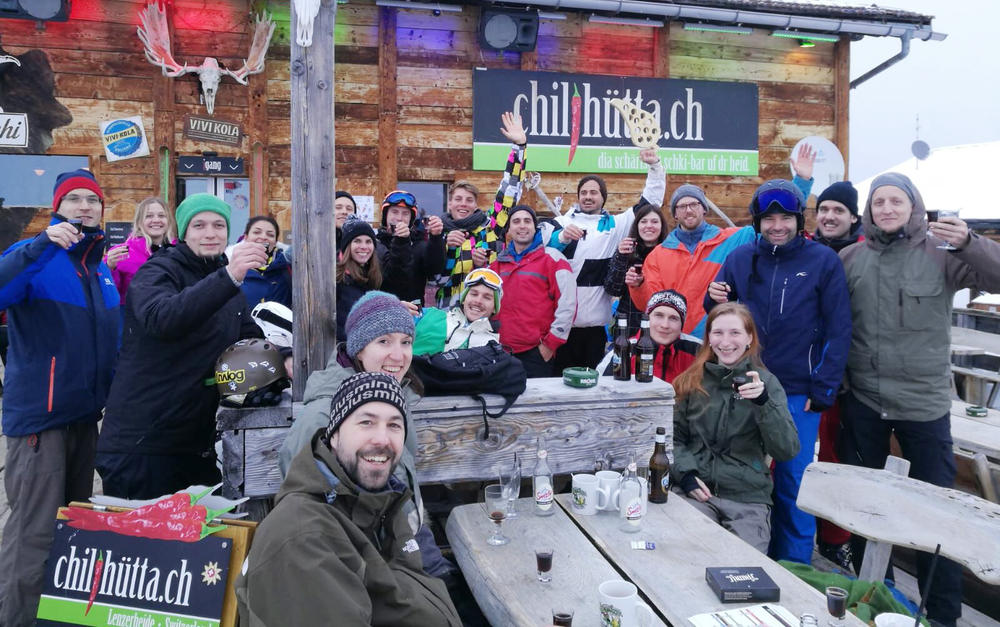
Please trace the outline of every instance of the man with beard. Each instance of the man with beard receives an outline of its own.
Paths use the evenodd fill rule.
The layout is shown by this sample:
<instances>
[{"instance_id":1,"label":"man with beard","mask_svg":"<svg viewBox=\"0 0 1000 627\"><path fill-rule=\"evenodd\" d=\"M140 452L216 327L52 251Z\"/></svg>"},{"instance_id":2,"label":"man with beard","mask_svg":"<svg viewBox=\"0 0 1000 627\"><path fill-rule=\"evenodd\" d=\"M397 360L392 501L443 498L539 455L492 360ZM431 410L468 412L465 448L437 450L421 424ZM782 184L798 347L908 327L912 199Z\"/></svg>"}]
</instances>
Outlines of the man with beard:
<instances>
[{"instance_id":1,"label":"man with beard","mask_svg":"<svg viewBox=\"0 0 1000 627\"><path fill-rule=\"evenodd\" d=\"M762 235L758 241L740 246L730 253L703 302L708 312L719 302L740 301L751 310L763 347L763 364L776 376L787 394L788 407L796 426L800 442L799 453L793 459L775 464L770 556L810 564L815 532L815 518L798 509L795 503L804 469L813 459L821 412L834 405L846 363L851 333L850 302L842 266L833 250L803 237L805 200L799 188L790 181L778 179L765 182L755 193L750 205L754 228Z\"/></svg>"},{"instance_id":2,"label":"man with beard","mask_svg":"<svg viewBox=\"0 0 1000 627\"><path fill-rule=\"evenodd\" d=\"M557 372L569 366L595 367L605 354L606 338L605 326L611 321L611 296L604 291L604 282L610 262L621 241L630 232L634 218L634 210L644 204L661 205L665 195L666 175L657 150L652 148L640 151L640 158L648 167L646 182L640 198L635 206L616 215L609 213L605 207L608 191L604 179L597 175L587 175L580 179L577 188L579 206L554 220L559 230L546 243L560 250L570 262L577 287L578 309L569 338L556 355L555 368Z\"/></svg>"},{"instance_id":3,"label":"man with beard","mask_svg":"<svg viewBox=\"0 0 1000 627\"><path fill-rule=\"evenodd\" d=\"M438 287L436 294L437 307L447 309L456 305L463 288L464 278L475 268L482 268L493 262L505 244L505 236L509 211L521 196L524 176L526 134L519 117L509 112L502 114L502 132L512 143L501 181L492 207L485 212L477 208L479 190L471 183L464 180L457 181L449 187L447 214L443 218L446 235L446 259L444 272L433 280Z\"/></svg>"},{"instance_id":4,"label":"man with beard","mask_svg":"<svg viewBox=\"0 0 1000 627\"><path fill-rule=\"evenodd\" d=\"M395 378L383 373L363 372L346 379L332 398L329 425L316 431L309 444L295 457L276 500L276 507L257 528L252 547L235 584L241 622L252 627L268 625L307 625L317 623L317 617L335 617L337 625L458 626L461 622L443 582L423 572L420 548L401 507L410 497L410 490L392 473L402 454L406 429L404 396Z\"/></svg>"}]
</instances>

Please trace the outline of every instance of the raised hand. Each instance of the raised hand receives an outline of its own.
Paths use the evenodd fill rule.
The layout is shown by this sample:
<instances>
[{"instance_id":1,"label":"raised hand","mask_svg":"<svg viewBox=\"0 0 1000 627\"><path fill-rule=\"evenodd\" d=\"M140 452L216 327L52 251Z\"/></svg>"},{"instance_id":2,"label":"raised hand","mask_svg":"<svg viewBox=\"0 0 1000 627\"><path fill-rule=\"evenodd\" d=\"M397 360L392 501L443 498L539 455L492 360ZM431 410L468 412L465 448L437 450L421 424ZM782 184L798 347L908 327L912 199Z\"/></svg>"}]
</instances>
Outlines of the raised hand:
<instances>
[{"instance_id":1,"label":"raised hand","mask_svg":"<svg viewBox=\"0 0 1000 627\"><path fill-rule=\"evenodd\" d=\"M501 133L514 144L523 145L527 143L526 133L522 125L520 116L510 112L504 112L501 117L502 122Z\"/></svg>"},{"instance_id":2,"label":"raised hand","mask_svg":"<svg viewBox=\"0 0 1000 627\"><path fill-rule=\"evenodd\" d=\"M264 266L267 262L267 254L265 245L260 243L244 240L234 246L226 268L231 277L238 282L242 282L244 279L248 270Z\"/></svg>"},{"instance_id":3,"label":"raised hand","mask_svg":"<svg viewBox=\"0 0 1000 627\"><path fill-rule=\"evenodd\" d=\"M813 178L813 172L817 151L804 142L799 148L797 154L794 158L790 157L789 161L792 168L796 175L803 179L808 180Z\"/></svg>"}]
</instances>

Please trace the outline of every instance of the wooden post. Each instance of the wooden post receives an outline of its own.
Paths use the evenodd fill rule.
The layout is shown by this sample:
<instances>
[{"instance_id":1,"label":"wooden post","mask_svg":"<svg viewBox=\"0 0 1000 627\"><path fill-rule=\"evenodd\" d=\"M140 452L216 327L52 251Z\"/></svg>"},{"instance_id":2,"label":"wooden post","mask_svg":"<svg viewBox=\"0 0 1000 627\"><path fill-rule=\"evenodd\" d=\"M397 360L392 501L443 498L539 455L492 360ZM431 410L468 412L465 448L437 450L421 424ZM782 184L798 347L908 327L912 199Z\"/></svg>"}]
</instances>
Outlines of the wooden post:
<instances>
[{"instance_id":1,"label":"wooden post","mask_svg":"<svg viewBox=\"0 0 1000 627\"><path fill-rule=\"evenodd\" d=\"M175 108L174 79L157 70L153 75L152 86L154 114L154 141L157 164L156 172L159 179L155 188L158 195L166 202L168 207L176 206L176 200L172 202L176 165L174 160L175 146ZM169 34L171 41L176 41L171 6L167 5L165 9L168 17L167 21Z\"/></svg>"},{"instance_id":2,"label":"wooden post","mask_svg":"<svg viewBox=\"0 0 1000 627\"><path fill-rule=\"evenodd\" d=\"M267 183L269 177L266 147L268 143L267 83L268 72L250 76L249 80L247 128L248 136L247 141L250 147L251 194L250 211L252 216L267 215L268 196Z\"/></svg>"},{"instance_id":3,"label":"wooden post","mask_svg":"<svg viewBox=\"0 0 1000 627\"><path fill-rule=\"evenodd\" d=\"M334 120L334 35L336 0L323 0L314 24L312 45L304 49L292 38L290 62L291 102L291 174L293 258L294 349L293 398L300 401L309 372L323 368L335 348L336 312L335 299L335 227L333 213L335 185L334 157L335 153ZM292 2L291 33L295 33L298 19Z\"/></svg>"},{"instance_id":4,"label":"wooden post","mask_svg":"<svg viewBox=\"0 0 1000 627\"><path fill-rule=\"evenodd\" d=\"M835 92L834 123L834 141L843 156L846 175L849 158L849 105L850 83L850 40L843 35L834 47L834 88Z\"/></svg>"},{"instance_id":5,"label":"wooden post","mask_svg":"<svg viewBox=\"0 0 1000 627\"><path fill-rule=\"evenodd\" d=\"M378 154L379 183L377 193L376 204L387 194L396 188L398 179L397 164L397 132L398 116L397 93L397 44L396 39L397 17L397 9L389 7L379 7L379 16L378 64L379 70Z\"/></svg>"},{"instance_id":6,"label":"wooden post","mask_svg":"<svg viewBox=\"0 0 1000 627\"><path fill-rule=\"evenodd\" d=\"M669 53L670 41L670 33L671 23L669 22L662 28L658 28L654 29L653 52L653 75L657 78L670 78L670 57Z\"/></svg>"},{"instance_id":7,"label":"wooden post","mask_svg":"<svg viewBox=\"0 0 1000 627\"><path fill-rule=\"evenodd\" d=\"M861 581L883 581L891 556L893 543L869 539L866 544L861 568L858 576ZM910 465L910 461L889 455L885 464L885 470L903 476L908 476Z\"/></svg>"}]
</instances>

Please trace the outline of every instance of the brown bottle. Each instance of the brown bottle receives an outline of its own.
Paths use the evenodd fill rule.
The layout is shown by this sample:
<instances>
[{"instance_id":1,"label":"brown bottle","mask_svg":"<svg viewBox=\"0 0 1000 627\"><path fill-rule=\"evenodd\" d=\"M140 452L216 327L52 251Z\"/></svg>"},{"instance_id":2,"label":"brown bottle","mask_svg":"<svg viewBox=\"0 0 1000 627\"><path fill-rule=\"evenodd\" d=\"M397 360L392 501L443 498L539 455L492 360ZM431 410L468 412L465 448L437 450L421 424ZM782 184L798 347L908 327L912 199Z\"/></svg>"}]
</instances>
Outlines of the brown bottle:
<instances>
[{"instance_id":1,"label":"brown bottle","mask_svg":"<svg viewBox=\"0 0 1000 627\"><path fill-rule=\"evenodd\" d=\"M650 330L650 323L647 315L644 314L641 319L640 334L636 347L635 362L635 378L637 382L651 382L653 378L654 362L656 346L651 337Z\"/></svg>"},{"instance_id":2,"label":"brown bottle","mask_svg":"<svg viewBox=\"0 0 1000 627\"><path fill-rule=\"evenodd\" d=\"M614 341L612 361L613 375L613 379L621 381L628 381L631 379L632 363L630 346L627 329L627 316L620 313L617 321L618 331Z\"/></svg>"},{"instance_id":3,"label":"brown bottle","mask_svg":"<svg viewBox=\"0 0 1000 627\"><path fill-rule=\"evenodd\" d=\"M666 433L664 427L657 427L656 430L654 451L649 462L649 491L648 500L653 503L667 503L669 493L670 465L665 448Z\"/></svg>"}]
</instances>

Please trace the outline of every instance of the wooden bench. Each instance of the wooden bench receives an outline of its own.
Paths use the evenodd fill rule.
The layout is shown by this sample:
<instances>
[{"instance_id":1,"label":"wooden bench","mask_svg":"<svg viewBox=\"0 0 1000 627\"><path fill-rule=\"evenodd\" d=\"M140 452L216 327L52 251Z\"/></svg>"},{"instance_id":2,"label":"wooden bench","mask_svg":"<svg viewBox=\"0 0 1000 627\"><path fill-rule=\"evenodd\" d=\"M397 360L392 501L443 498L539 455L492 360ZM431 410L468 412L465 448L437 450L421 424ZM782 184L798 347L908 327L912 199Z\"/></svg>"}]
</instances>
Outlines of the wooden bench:
<instances>
[{"instance_id":1,"label":"wooden bench","mask_svg":"<svg viewBox=\"0 0 1000 627\"><path fill-rule=\"evenodd\" d=\"M495 468L511 463L517 451L525 474L533 469L538 435L546 437L549 465L554 473L592 472L598 458L608 458L615 467L624 467L628 452L638 450L641 457L650 455L656 426L666 426L669 443L672 434L674 393L672 386L656 378L652 383L620 382L603 376L593 388L574 388L563 384L561 378L529 379L526 390L503 417L489 420L490 436L485 440L481 403L468 396L425 397L410 408L418 440L417 469L421 483L433 484L496 479ZM219 409L216 428L222 432L223 494L228 498L249 497L266 498L276 494L281 482L276 455L291 424L294 409L288 395L278 407L251 409ZM504 403L500 396L486 395L488 410L498 412Z\"/></svg>"},{"instance_id":2,"label":"wooden bench","mask_svg":"<svg viewBox=\"0 0 1000 627\"><path fill-rule=\"evenodd\" d=\"M952 374L959 374L964 376L964 393L963 398L970 403L979 404L990 407L995 404L1000 386L1000 372L988 370L983 368L960 366L952 364ZM987 395L986 391L987 385L993 385Z\"/></svg>"},{"instance_id":3,"label":"wooden bench","mask_svg":"<svg viewBox=\"0 0 1000 627\"><path fill-rule=\"evenodd\" d=\"M933 552L937 544L941 544L941 555L965 566L978 578L990 584L1000 584L1000 506L972 495L908 478L909 461L890 455L883 470L820 462L814 462L807 467L800 486L797 504L800 509L830 521L868 540L859 578L868 581L881 581L888 565L893 545L906 546L915 550Z\"/></svg>"}]
</instances>

